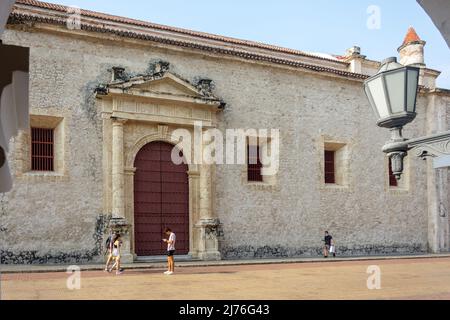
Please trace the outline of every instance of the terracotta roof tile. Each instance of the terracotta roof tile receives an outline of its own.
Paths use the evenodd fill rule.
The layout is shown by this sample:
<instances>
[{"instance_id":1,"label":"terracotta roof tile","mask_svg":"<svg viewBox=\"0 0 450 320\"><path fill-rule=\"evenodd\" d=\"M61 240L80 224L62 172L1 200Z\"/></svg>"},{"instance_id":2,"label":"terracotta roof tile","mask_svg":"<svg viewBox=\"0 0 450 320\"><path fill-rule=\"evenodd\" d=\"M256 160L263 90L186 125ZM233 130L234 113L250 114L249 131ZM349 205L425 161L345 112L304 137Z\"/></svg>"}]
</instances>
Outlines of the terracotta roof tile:
<instances>
[{"instance_id":1,"label":"terracotta roof tile","mask_svg":"<svg viewBox=\"0 0 450 320\"><path fill-rule=\"evenodd\" d=\"M310 64L296 60L274 56L268 53L264 53L253 51L249 51L242 48L223 46L177 39L161 35L150 34L142 30L142 31L123 28L117 25L108 25L104 23L90 23L86 21L81 21L81 29L85 31L103 33L109 33L118 36L148 41L209 52L234 56L242 59L266 62L309 70L315 72L331 74L356 80L363 80L369 77L363 74L355 73L320 65ZM24 12L19 9L12 12L8 23L13 24L21 24L27 21L65 26L67 18L63 17L44 15L37 12ZM18 3L43 8L65 12L68 7L32 0L18 0ZM93 17L94 14L100 19L115 19L128 20L130 19L110 16L99 13L90 13L90 11L82 10L82 15ZM318 57L317 59L327 60L328 59ZM133 24L137 24L136 20L132 20ZM145 24L151 24L146 22L138 22ZM233 41L247 41L233 39ZM213 37L219 37L212 35L207 35ZM221 40L227 42L229 40ZM170 29L172 27L165 27Z\"/></svg>"},{"instance_id":2,"label":"terracotta roof tile","mask_svg":"<svg viewBox=\"0 0 450 320\"><path fill-rule=\"evenodd\" d=\"M337 63L348 64L337 59L333 59L320 56L298 50L281 47L253 41L239 39L217 35L180 28L163 25L134 19L117 16L93 11L81 9L81 16L106 20L113 22L126 24L160 30L178 33L192 36L206 39L220 41L232 44L241 45L284 53L308 57L322 60L331 61ZM16 3L63 12L67 12L69 7L67 6L56 4L33 0L17 0Z\"/></svg>"},{"instance_id":3,"label":"terracotta roof tile","mask_svg":"<svg viewBox=\"0 0 450 320\"><path fill-rule=\"evenodd\" d=\"M417 42L422 40L420 38L413 27L409 27L408 31L404 39L402 46L406 45L407 44L413 42Z\"/></svg>"}]
</instances>

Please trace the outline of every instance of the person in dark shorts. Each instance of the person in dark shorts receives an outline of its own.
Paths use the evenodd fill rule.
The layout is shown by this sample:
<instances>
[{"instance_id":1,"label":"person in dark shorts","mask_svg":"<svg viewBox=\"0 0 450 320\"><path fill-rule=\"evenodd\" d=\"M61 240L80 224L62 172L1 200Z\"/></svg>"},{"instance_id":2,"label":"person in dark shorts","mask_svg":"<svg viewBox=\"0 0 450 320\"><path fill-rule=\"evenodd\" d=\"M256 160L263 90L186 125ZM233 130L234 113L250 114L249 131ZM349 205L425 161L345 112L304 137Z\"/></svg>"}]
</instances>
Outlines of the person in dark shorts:
<instances>
[{"instance_id":1,"label":"person in dark shorts","mask_svg":"<svg viewBox=\"0 0 450 320\"><path fill-rule=\"evenodd\" d=\"M174 272L174 258L175 248L176 236L169 227L165 229L165 234L170 238L168 239L163 239L163 241L167 243L167 247L168 265L168 269L164 274L168 275L172 275Z\"/></svg>"},{"instance_id":2,"label":"person in dark shorts","mask_svg":"<svg viewBox=\"0 0 450 320\"><path fill-rule=\"evenodd\" d=\"M332 236L327 232L329 231L325 231L325 235L324 240L325 243L323 251L324 257L325 258L327 258L329 253L330 248L332 244Z\"/></svg>"}]
</instances>

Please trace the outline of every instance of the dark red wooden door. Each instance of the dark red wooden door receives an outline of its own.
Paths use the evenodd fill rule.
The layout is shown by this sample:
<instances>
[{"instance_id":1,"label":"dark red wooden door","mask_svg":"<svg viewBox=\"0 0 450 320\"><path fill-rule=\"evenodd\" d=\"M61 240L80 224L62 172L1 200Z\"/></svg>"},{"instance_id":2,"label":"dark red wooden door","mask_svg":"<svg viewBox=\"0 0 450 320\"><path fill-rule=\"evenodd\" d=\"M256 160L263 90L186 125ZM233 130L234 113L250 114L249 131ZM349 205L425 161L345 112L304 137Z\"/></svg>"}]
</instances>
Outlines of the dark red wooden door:
<instances>
[{"instance_id":1,"label":"dark red wooden door","mask_svg":"<svg viewBox=\"0 0 450 320\"><path fill-rule=\"evenodd\" d=\"M176 254L187 254L189 250L189 197L188 168L186 164L177 165L172 162L171 153L174 146L164 142L152 142L143 147L136 156L135 163L136 172L134 179L134 199L135 251L138 256L164 255L167 250L167 245L161 241L167 236L163 234L165 228L169 226L176 235Z\"/></svg>"}]
</instances>

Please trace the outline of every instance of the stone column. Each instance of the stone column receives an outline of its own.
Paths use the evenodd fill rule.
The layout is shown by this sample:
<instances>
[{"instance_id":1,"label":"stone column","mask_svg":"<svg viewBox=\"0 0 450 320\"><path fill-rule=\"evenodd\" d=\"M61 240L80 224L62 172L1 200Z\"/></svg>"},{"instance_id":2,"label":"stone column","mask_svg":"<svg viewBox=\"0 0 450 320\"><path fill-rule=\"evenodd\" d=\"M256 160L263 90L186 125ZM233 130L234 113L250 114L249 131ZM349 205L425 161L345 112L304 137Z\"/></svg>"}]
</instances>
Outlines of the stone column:
<instances>
[{"instance_id":1,"label":"stone column","mask_svg":"<svg viewBox=\"0 0 450 320\"><path fill-rule=\"evenodd\" d=\"M434 169L432 165L432 159L428 159L428 172L429 172L427 181L428 191L428 235L429 251L433 253L448 252L449 250L449 227L448 208L449 202L448 191L449 193L448 184L448 168Z\"/></svg>"},{"instance_id":2,"label":"stone column","mask_svg":"<svg viewBox=\"0 0 450 320\"><path fill-rule=\"evenodd\" d=\"M124 155L124 125L127 121L124 119L120 119L114 118L112 126L112 217L110 225L113 231L121 234L123 242L123 245L121 249L121 258L124 263L128 263L133 262L133 256L131 253L131 243L129 231L130 227L125 216L125 190L124 186L125 180Z\"/></svg>"},{"instance_id":3,"label":"stone column","mask_svg":"<svg viewBox=\"0 0 450 320\"><path fill-rule=\"evenodd\" d=\"M113 121L112 132L112 214L113 218L125 218L124 179L124 152L123 148L124 142L124 138L123 127L126 121L121 119L116 119Z\"/></svg>"},{"instance_id":4,"label":"stone column","mask_svg":"<svg viewBox=\"0 0 450 320\"><path fill-rule=\"evenodd\" d=\"M126 167L125 170L125 217L127 222L129 226L130 247L130 251L135 259L137 256L135 253L134 242L135 244L134 233L134 209L133 211L134 205L134 177L137 169L133 167L129 168Z\"/></svg>"},{"instance_id":5,"label":"stone column","mask_svg":"<svg viewBox=\"0 0 450 320\"><path fill-rule=\"evenodd\" d=\"M433 158L428 158L427 163L427 187L428 209L428 250L433 253L448 252L450 248L450 236L448 210L449 212L449 195L448 168L436 169L433 168ZM436 95L432 94L428 96L427 115L427 134L432 134L448 130L446 104Z\"/></svg>"},{"instance_id":6,"label":"stone column","mask_svg":"<svg viewBox=\"0 0 450 320\"><path fill-rule=\"evenodd\" d=\"M200 231L196 228L196 224L199 220L199 189L199 182L200 174L197 167L195 170L191 170L188 172L189 182L189 224L190 228L189 237L189 256L198 258L199 236L198 231Z\"/></svg>"},{"instance_id":7,"label":"stone column","mask_svg":"<svg viewBox=\"0 0 450 320\"><path fill-rule=\"evenodd\" d=\"M207 220L214 217L212 215L211 189L211 165L201 165L200 182L200 220Z\"/></svg>"},{"instance_id":8,"label":"stone column","mask_svg":"<svg viewBox=\"0 0 450 320\"><path fill-rule=\"evenodd\" d=\"M221 260L221 255L218 246L218 230L220 223L213 211L212 202L213 180L213 169L212 165L202 164L200 166L200 179L199 184L200 189L199 212L200 219L196 227L200 228L199 250L198 254L200 259L205 260Z\"/></svg>"}]
</instances>

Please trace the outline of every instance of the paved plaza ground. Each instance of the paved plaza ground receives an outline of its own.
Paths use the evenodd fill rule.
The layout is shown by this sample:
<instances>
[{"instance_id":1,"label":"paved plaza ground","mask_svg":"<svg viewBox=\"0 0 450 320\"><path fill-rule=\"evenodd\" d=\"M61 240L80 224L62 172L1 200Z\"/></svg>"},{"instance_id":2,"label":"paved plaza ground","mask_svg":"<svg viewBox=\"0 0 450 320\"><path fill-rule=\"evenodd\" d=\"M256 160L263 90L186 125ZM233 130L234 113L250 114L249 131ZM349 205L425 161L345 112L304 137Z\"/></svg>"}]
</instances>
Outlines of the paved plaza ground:
<instances>
[{"instance_id":1,"label":"paved plaza ground","mask_svg":"<svg viewBox=\"0 0 450 320\"><path fill-rule=\"evenodd\" d=\"M159 299L242 299L246 300L309 299L443 299L450 300L450 257L437 258L390 259L359 261L336 261L272 264L221 265L200 267L184 266L176 269L176 274L169 276L163 274L163 269L156 268L146 269L127 269L123 275L108 274L102 271L81 271L81 290L68 290L67 285L68 274L63 272L17 273L5 273L1 275L1 299ZM379 266L381 273L381 290L368 290L367 285L368 276L367 268L373 265Z\"/></svg>"}]
</instances>

